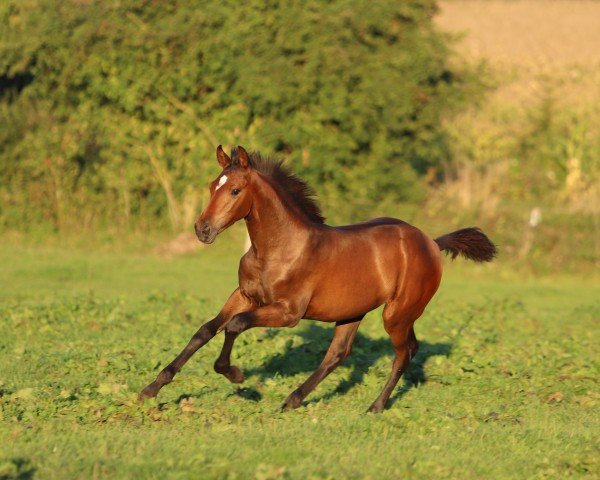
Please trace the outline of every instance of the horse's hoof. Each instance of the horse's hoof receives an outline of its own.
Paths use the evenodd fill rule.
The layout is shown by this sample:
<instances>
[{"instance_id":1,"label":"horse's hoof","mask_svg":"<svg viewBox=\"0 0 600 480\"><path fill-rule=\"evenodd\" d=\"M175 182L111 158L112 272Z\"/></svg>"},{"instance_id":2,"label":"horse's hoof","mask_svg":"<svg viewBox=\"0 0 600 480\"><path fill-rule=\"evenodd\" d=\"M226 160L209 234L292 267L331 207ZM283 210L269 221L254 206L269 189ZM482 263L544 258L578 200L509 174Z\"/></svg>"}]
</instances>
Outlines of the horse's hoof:
<instances>
[{"instance_id":1,"label":"horse's hoof","mask_svg":"<svg viewBox=\"0 0 600 480\"><path fill-rule=\"evenodd\" d=\"M236 366L232 366L228 369L230 370L224 374L225 376L230 382L235 383L243 383L244 379L244 375L242 371L237 367Z\"/></svg>"},{"instance_id":2,"label":"horse's hoof","mask_svg":"<svg viewBox=\"0 0 600 480\"><path fill-rule=\"evenodd\" d=\"M366 412L367 413L379 413L383 412L384 408L384 407L379 405L375 403L373 403Z\"/></svg>"},{"instance_id":3,"label":"horse's hoof","mask_svg":"<svg viewBox=\"0 0 600 480\"><path fill-rule=\"evenodd\" d=\"M286 400L282 406L281 409L282 413L284 411L295 409L301 406L302 400L302 398L298 395L296 393L292 393Z\"/></svg>"},{"instance_id":4,"label":"horse's hoof","mask_svg":"<svg viewBox=\"0 0 600 480\"><path fill-rule=\"evenodd\" d=\"M149 385L142 390L138 396L138 400L141 401L146 400L144 399L152 398L156 397L158 393L158 389L157 389L151 385Z\"/></svg>"}]
</instances>

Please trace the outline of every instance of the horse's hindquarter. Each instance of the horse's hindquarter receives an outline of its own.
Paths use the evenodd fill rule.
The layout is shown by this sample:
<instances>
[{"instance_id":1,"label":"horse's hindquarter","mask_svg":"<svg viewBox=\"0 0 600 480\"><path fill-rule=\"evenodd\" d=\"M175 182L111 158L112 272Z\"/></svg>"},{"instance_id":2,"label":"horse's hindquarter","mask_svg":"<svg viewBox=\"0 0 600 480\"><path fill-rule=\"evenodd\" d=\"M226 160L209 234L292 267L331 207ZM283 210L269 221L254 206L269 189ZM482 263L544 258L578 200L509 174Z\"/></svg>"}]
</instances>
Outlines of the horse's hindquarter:
<instances>
[{"instance_id":1,"label":"horse's hindquarter","mask_svg":"<svg viewBox=\"0 0 600 480\"><path fill-rule=\"evenodd\" d=\"M433 241L416 228L395 219L376 219L369 222L345 227L323 229L318 252L315 252L315 283L312 297L305 316L312 319L328 321L338 321L358 317L399 296L403 296L407 304L417 303L423 298L426 304L437 288L441 274L441 266L439 250Z\"/></svg>"}]
</instances>

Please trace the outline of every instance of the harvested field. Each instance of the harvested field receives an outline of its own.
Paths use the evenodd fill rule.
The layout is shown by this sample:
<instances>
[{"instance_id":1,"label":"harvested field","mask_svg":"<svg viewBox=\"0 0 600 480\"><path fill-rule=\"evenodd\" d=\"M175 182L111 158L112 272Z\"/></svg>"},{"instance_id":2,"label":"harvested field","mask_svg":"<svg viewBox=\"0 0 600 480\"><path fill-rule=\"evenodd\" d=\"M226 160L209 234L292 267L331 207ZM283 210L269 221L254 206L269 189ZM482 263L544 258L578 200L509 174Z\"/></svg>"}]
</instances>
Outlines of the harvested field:
<instances>
[{"instance_id":1,"label":"harvested field","mask_svg":"<svg viewBox=\"0 0 600 480\"><path fill-rule=\"evenodd\" d=\"M437 18L438 26L451 32L461 32L467 34L462 41L463 50L475 56L486 58L493 62L499 61L512 63L549 62L557 64L600 62L600 2L593 1L567 0L550 1L538 0L526 0L504 1L500 0L478 1L456 1L449 0L440 2L440 13Z\"/></svg>"}]
</instances>

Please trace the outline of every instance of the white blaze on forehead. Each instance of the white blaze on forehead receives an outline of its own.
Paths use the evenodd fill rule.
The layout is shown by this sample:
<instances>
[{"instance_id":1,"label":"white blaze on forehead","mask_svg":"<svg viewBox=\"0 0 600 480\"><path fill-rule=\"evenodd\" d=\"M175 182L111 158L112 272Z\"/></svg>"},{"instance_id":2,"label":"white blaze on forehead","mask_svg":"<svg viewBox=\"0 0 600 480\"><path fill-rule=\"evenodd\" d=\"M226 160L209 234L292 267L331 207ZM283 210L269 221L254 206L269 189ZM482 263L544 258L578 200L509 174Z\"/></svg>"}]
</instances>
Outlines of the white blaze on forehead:
<instances>
[{"instance_id":1,"label":"white blaze on forehead","mask_svg":"<svg viewBox=\"0 0 600 480\"><path fill-rule=\"evenodd\" d=\"M226 175L223 175L220 179L218 185L216 186L215 191L216 191L220 188L227 182L228 178Z\"/></svg>"}]
</instances>

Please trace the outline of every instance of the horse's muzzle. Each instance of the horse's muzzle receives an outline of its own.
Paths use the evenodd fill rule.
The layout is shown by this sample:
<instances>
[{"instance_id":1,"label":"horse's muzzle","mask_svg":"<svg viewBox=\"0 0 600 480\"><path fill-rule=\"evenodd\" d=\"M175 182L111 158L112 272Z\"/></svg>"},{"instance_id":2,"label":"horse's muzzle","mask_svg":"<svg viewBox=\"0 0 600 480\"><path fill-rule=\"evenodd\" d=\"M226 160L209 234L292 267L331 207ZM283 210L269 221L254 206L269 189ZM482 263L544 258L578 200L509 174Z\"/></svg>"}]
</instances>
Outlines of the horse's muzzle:
<instances>
[{"instance_id":1,"label":"horse's muzzle","mask_svg":"<svg viewBox=\"0 0 600 480\"><path fill-rule=\"evenodd\" d=\"M207 221L203 221L205 222L195 224L195 231L197 236L200 241L206 244L212 243L215 239L219 229L213 228Z\"/></svg>"}]
</instances>

